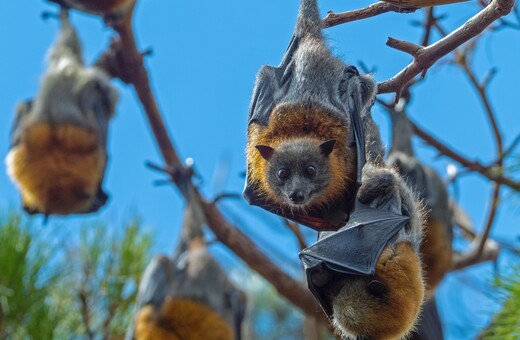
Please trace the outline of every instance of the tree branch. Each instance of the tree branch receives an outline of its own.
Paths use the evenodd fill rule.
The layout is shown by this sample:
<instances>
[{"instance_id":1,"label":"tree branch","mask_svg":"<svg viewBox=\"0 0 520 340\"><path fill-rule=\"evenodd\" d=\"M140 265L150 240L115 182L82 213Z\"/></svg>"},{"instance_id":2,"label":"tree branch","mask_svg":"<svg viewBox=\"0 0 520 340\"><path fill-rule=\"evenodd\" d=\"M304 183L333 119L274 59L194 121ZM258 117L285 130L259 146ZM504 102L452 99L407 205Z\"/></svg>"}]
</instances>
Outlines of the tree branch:
<instances>
[{"instance_id":1,"label":"tree branch","mask_svg":"<svg viewBox=\"0 0 520 340\"><path fill-rule=\"evenodd\" d=\"M275 264L243 233L226 220L215 205L205 200L194 185L189 176L170 176L186 200L192 196L196 198L205 215L208 225L212 230L217 238L230 249L250 267L261 275L275 287L279 293L308 315L317 317L326 322L326 317L313 297L306 287L300 282L291 277ZM167 165L165 170L174 173L189 171L182 164L166 128L157 104L150 86L148 74L144 66L142 54L138 51L132 30L131 20L120 22L114 27L120 38L113 41L109 50L102 56L97 64L107 70L113 76L121 79L134 87L151 127L163 159Z\"/></svg>"},{"instance_id":2,"label":"tree branch","mask_svg":"<svg viewBox=\"0 0 520 340\"><path fill-rule=\"evenodd\" d=\"M338 25L354 21L365 19L389 12L408 13L415 12L416 9L404 9L394 5L381 1L362 9L355 10L339 13L329 12L327 16L323 19L322 24L324 28L332 27Z\"/></svg>"},{"instance_id":3,"label":"tree branch","mask_svg":"<svg viewBox=\"0 0 520 340\"><path fill-rule=\"evenodd\" d=\"M422 139L429 145L435 148L439 153L448 157L454 160L471 171L476 172L497 183L507 186L516 191L520 191L520 182L504 176L496 171L494 167L486 166L477 161L470 160L452 149L425 131L420 127L411 121L412 126L416 135Z\"/></svg>"},{"instance_id":4,"label":"tree branch","mask_svg":"<svg viewBox=\"0 0 520 340\"><path fill-rule=\"evenodd\" d=\"M438 60L461 45L482 32L492 23L499 18L510 13L514 4L514 0L493 0L487 7L482 10L460 27L441 40L427 47L405 68L395 76L388 80L378 84L378 93L399 93L402 88L411 80L416 76L430 67Z\"/></svg>"}]
</instances>

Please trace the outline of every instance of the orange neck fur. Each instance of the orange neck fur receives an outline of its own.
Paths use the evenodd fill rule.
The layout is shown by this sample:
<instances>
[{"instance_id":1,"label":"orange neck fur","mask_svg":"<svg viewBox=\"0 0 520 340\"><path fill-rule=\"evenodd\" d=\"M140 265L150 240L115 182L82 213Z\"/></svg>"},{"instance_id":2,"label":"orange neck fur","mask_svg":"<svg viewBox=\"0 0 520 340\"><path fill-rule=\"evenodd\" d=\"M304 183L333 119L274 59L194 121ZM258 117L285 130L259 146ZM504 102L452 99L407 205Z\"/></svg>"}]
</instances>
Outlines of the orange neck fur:
<instances>
[{"instance_id":1,"label":"orange neck fur","mask_svg":"<svg viewBox=\"0 0 520 340\"><path fill-rule=\"evenodd\" d=\"M250 180L260 189L260 194L282 206L282 200L276 196L271 189L267 179L267 163L256 149L255 145L266 145L276 148L283 144L302 138L307 139L318 144L333 138L337 141L333 151L329 156L331 173L331 180L322 194L313 201L312 206L320 206L341 198L355 178L355 168L356 162L354 149L348 146L349 128L343 120L331 113L325 112L320 112L315 109L303 106L288 106L276 107L270 117L269 126L264 126L254 123L249 126L248 133L248 143L246 151L248 162L248 173Z\"/></svg>"},{"instance_id":2,"label":"orange neck fur","mask_svg":"<svg viewBox=\"0 0 520 340\"><path fill-rule=\"evenodd\" d=\"M214 311L199 303L186 299L177 299L167 298L162 307L159 315L155 313L152 306L144 306L136 317L135 335L137 340L157 340L161 339L184 340L213 339L218 340L229 340L233 339L233 332L230 326L219 316Z\"/></svg>"}]
</instances>

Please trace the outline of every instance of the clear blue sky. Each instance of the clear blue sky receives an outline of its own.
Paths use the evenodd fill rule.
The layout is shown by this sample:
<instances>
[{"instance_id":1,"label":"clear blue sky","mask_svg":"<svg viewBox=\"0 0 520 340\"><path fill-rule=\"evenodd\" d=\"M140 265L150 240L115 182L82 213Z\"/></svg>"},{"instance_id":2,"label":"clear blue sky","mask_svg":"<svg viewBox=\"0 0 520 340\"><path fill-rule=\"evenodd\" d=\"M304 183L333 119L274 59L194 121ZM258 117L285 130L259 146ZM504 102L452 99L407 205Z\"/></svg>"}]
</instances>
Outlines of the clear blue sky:
<instances>
[{"instance_id":1,"label":"clear blue sky","mask_svg":"<svg viewBox=\"0 0 520 340\"><path fill-rule=\"evenodd\" d=\"M261 65L278 63L290 39L299 1L262 0L254 1L198 1L140 0L136 12L136 34L140 48L153 48L154 54L145 61L151 74L152 85L169 129L183 158L192 157L201 176L203 192L211 196L223 190L241 192L243 186L244 152L248 104L256 72ZM50 222L70 232L79 223L88 222L100 217L116 221L132 212L137 212L156 235L155 252L170 252L177 238L183 204L175 190L168 187L154 187L152 182L162 177L143 167L146 160L160 163L160 159L140 106L131 90L119 82L121 98L109 135L109 161L105 186L111 197L107 207L98 215L92 217L52 218ZM8 150L8 136L16 103L35 95L44 66L44 56L57 31L56 20L41 21L41 11L54 9L41 1L1 1L0 33L3 49L0 55L0 149L4 158ZM484 162L492 160L494 149L491 133L477 97L460 71L451 66L437 66L428 73L427 80L416 89L410 113L416 121L459 150ZM385 46L386 36L417 42L421 31L409 25L412 20L423 20L422 12L410 15L390 14L326 30L334 50L348 62L378 67L375 76L378 81L386 80L405 66L410 60L408 56ZM481 76L494 65L500 67L489 91L507 144L520 132L520 120L517 84L514 80L520 79L520 35L518 31L504 30L480 43L474 61ZM470 339L486 323L495 306L479 289L492 281L490 264L477 269L451 275L440 288L438 294L449 339ZM228 215L275 258L295 272L299 269L295 242L276 218L237 200L224 205ZM487 183L477 176L466 176L459 182L458 200L479 227L483 224L490 195ZM72 17L84 45L85 59L90 63L108 44L111 33L97 18L75 13ZM514 205L514 198L509 198L501 207L493 235L516 242L518 235L518 209ZM442 7L438 12L448 12L448 27L453 28L465 22L477 9L475 2ZM3 169L0 173L0 208L20 207L19 196ZM368 1L321 0L322 14L329 10L339 11L366 6ZM420 143L416 143L422 159L445 174L446 160ZM389 132L386 115L377 107L372 114L381 127L383 138L388 141ZM217 179L216 168L228 172L227 180ZM500 265L507 266L512 262L502 260Z\"/></svg>"}]
</instances>

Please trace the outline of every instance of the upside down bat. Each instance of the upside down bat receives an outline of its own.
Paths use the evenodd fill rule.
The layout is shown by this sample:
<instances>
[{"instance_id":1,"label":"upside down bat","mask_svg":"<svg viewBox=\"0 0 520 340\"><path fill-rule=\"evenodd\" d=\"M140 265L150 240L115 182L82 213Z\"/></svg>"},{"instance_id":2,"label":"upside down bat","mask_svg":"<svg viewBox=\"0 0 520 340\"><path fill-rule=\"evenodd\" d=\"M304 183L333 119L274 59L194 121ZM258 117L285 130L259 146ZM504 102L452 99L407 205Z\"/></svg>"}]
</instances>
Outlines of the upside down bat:
<instances>
[{"instance_id":1,"label":"upside down bat","mask_svg":"<svg viewBox=\"0 0 520 340\"><path fill-rule=\"evenodd\" d=\"M218 340L241 340L241 327L245 312L246 298L244 293L232 285L227 274L217 263L208 252L203 236L201 215L192 202L187 207L181 240L172 258L161 256L155 257L146 269L141 281L137 301L137 312L134 322L127 335L127 340L160 340L164 339L183 340L213 339Z\"/></svg>"},{"instance_id":2,"label":"upside down bat","mask_svg":"<svg viewBox=\"0 0 520 340\"><path fill-rule=\"evenodd\" d=\"M264 66L257 75L249 117L247 153L247 177L244 195L251 203L320 231L318 242L301 252L300 257L306 270L309 288L333 323L338 332L345 338L367 338L384 339L405 337L413 328L417 320L424 297L424 286L419 248L422 235L423 219L422 208L412 191L400 176L383 162L384 149L369 110L373 103L376 90L375 82L331 54L321 35L321 23L316 0L302 0L294 36L279 67Z\"/></svg>"},{"instance_id":3,"label":"upside down bat","mask_svg":"<svg viewBox=\"0 0 520 340\"><path fill-rule=\"evenodd\" d=\"M441 339L443 330L435 301L434 290L452 266L453 215L445 185L439 175L431 168L424 165L415 157L412 144L412 137L413 133L411 125L406 114L402 109L404 102L400 102L395 108L389 110L390 117L392 122L392 145L387 160L388 165L395 167L401 175L415 190L418 196L425 204L426 212L424 237L421 243L420 252L422 258L427 296L430 299L423 310L416 332L412 333L411 339Z\"/></svg>"},{"instance_id":4,"label":"upside down bat","mask_svg":"<svg viewBox=\"0 0 520 340\"><path fill-rule=\"evenodd\" d=\"M421 244L421 253L424 265L427 289L431 291L437 286L451 267L452 261L452 245L453 235L452 222L453 218L448 194L445 185L439 175L431 168L421 164L414 154L411 140L413 133L411 125L404 111L393 109L389 111L392 123L392 145L387 158L387 164L396 168L401 175L416 192L419 197L424 203L427 211L425 225L424 238Z\"/></svg>"},{"instance_id":5,"label":"upside down bat","mask_svg":"<svg viewBox=\"0 0 520 340\"><path fill-rule=\"evenodd\" d=\"M370 107L374 99L377 84L369 77L360 75L357 69L332 56L322 37L321 22L315 1L302 1L294 36L279 67L265 66L258 72L249 112L248 139L246 151L247 157L247 176L244 195L250 203L319 230L336 230L345 224L352 209L361 174L359 156L364 156L364 151L356 154L356 148L364 147L363 141L356 142L355 130L363 129L360 114Z\"/></svg>"},{"instance_id":6,"label":"upside down bat","mask_svg":"<svg viewBox=\"0 0 520 340\"><path fill-rule=\"evenodd\" d=\"M109 121L114 113L118 96L107 75L100 68L84 66L81 55L81 46L75 30L69 21L67 13L64 9L61 14L61 29L56 42L49 52L48 61L48 68L42 79L39 92L34 99L19 104L11 133L11 145L6 161L8 173L21 192L24 208L29 213L54 214L63 215L94 212L104 205L108 198L102 187L107 159L106 147Z\"/></svg>"}]
</instances>

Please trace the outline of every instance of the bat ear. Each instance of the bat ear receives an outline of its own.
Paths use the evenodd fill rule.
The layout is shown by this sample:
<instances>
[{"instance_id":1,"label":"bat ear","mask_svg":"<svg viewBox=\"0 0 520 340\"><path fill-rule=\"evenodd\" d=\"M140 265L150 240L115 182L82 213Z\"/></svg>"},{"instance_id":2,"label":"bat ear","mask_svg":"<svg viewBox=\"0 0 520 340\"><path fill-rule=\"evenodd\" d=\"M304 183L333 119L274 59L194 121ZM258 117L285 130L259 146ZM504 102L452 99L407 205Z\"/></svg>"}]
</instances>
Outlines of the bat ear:
<instances>
[{"instance_id":1,"label":"bat ear","mask_svg":"<svg viewBox=\"0 0 520 340\"><path fill-rule=\"evenodd\" d=\"M323 155L327 157L333 150L335 145L336 141L335 139L331 139L326 141L319 146L320 150Z\"/></svg>"},{"instance_id":2,"label":"bat ear","mask_svg":"<svg viewBox=\"0 0 520 340\"><path fill-rule=\"evenodd\" d=\"M272 156L274 152L274 148L264 145L255 145L256 148L260 153L263 158L268 161Z\"/></svg>"}]
</instances>

